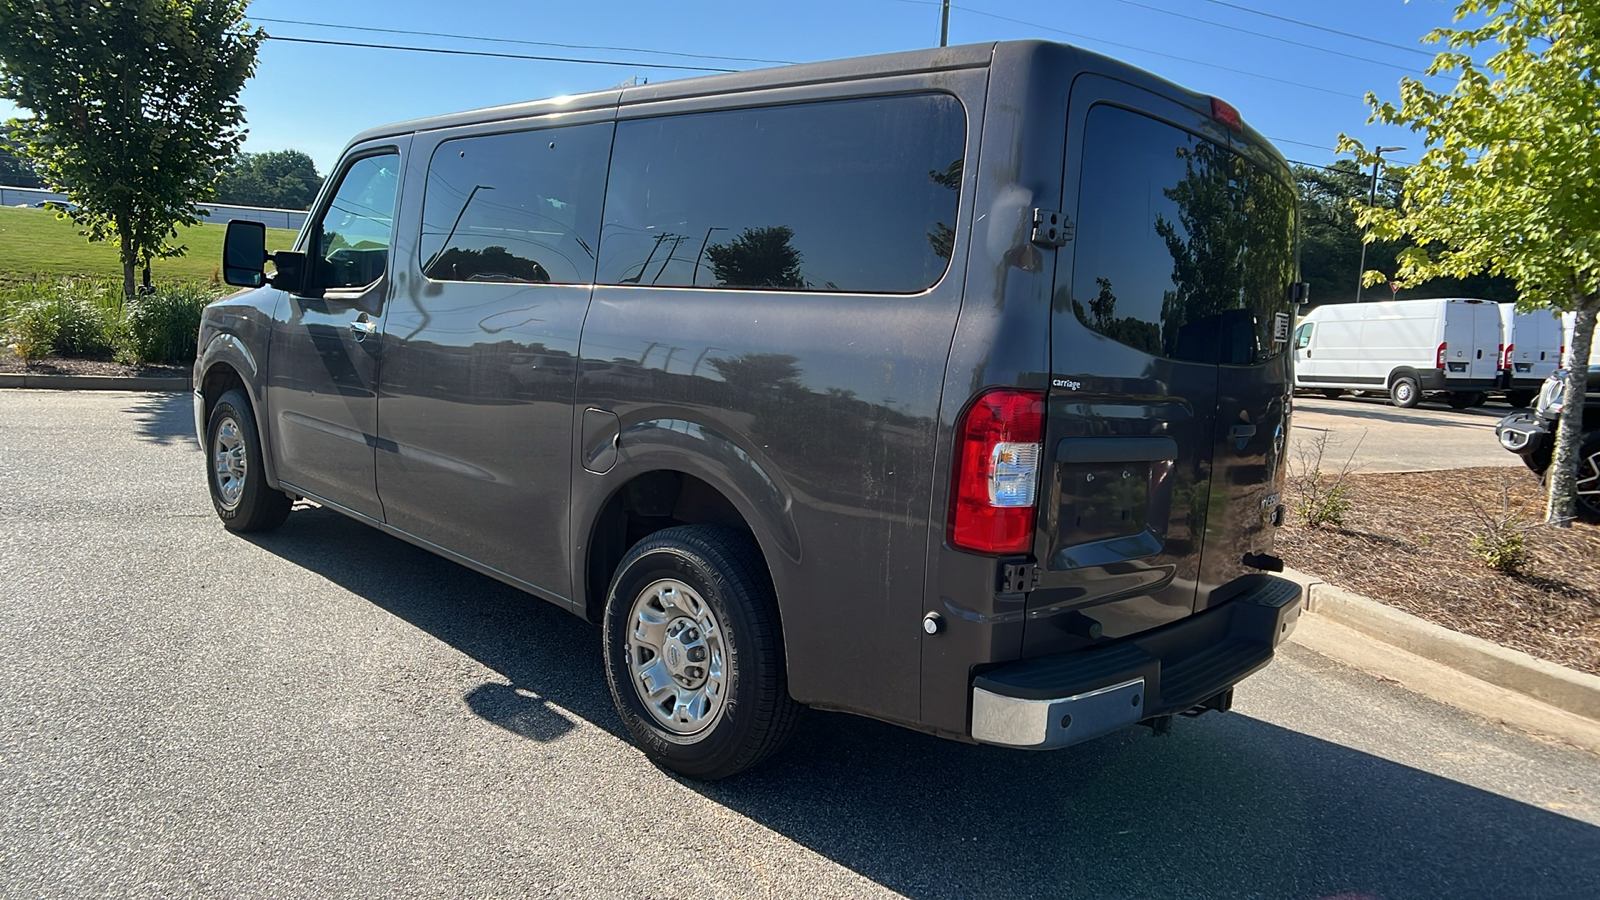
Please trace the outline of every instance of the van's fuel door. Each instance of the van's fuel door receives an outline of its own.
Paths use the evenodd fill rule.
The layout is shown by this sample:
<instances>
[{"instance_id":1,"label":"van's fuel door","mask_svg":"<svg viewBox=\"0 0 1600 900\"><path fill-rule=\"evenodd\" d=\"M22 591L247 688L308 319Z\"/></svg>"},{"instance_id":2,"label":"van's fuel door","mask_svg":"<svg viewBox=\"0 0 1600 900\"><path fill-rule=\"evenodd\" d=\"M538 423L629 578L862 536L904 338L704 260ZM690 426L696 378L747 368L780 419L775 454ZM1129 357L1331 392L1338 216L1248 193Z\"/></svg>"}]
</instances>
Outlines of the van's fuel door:
<instances>
[{"instance_id":1,"label":"van's fuel door","mask_svg":"<svg viewBox=\"0 0 1600 900\"><path fill-rule=\"evenodd\" d=\"M595 474L606 474L617 462L620 434L620 420L614 413L596 408L587 408L583 412L581 439L583 469Z\"/></svg>"}]
</instances>

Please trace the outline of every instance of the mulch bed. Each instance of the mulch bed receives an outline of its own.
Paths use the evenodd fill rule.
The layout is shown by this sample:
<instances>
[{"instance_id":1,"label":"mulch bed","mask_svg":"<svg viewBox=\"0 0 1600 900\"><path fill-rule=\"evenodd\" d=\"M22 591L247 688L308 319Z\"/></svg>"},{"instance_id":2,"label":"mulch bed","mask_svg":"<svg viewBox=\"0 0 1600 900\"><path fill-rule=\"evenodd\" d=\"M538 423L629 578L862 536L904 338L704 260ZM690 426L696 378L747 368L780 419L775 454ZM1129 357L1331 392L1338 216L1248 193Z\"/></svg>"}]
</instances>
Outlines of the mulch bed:
<instances>
[{"instance_id":1,"label":"mulch bed","mask_svg":"<svg viewBox=\"0 0 1600 900\"><path fill-rule=\"evenodd\" d=\"M1579 670L1600 675L1600 527L1579 523L1568 529L1543 527L1544 491L1534 475L1522 469L1478 468L1435 472L1354 475L1346 477L1352 506L1342 527L1308 528L1294 521L1279 532L1277 546L1286 563L1343 588L1406 611L1437 624ZM1502 516L1507 508L1526 515L1528 558L1518 574L1502 574L1484 564L1470 547L1472 536L1484 530L1484 516Z\"/></svg>"},{"instance_id":2,"label":"mulch bed","mask_svg":"<svg viewBox=\"0 0 1600 900\"><path fill-rule=\"evenodd\" d=\"M50 357L27 363L9 349L0 347L0 374L121 376L144 377L187 377L190 373L190 367L159 365L124 365L110 359L97 359Z\"/></svg>"}]
</instances>

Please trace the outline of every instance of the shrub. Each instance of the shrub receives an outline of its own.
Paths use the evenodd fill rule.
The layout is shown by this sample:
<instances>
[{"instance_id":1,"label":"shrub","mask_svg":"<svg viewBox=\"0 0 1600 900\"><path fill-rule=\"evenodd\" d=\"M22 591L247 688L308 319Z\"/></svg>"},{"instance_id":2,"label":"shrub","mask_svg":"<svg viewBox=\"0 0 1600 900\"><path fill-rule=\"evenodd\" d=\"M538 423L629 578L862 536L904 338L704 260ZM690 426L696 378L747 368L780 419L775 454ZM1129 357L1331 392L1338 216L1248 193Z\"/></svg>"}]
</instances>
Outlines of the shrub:
<instances>
[{"instance_id":1,"label":"shrub","mask_svg":"<svg viewBox=\"0 0 1600 900\"><path fill-rule=\"evenodd\" d=\"M1323 469L1329 436L1328 432L1323 432L1300 447L1297 460L1290 467L1288 482L1293 498L1293 509L1307 527L1316 528L1327 526L1338 528L1345 526L1345 517L1354 507L1348 496L1349 487L1346 481L1352 470L1354 455L1365 437L1365 431L1352 449L1349 456L1337 472L1328 472Z\"/></svg>"},{"instance_id":2,"label":"shrub","mask_svg":"<svg viewBox=\"0 0 1600 900\"><path fill-rule=\"evenodd\" d=\"M125 346L132 361L147 364L179 364L193 360L196 354L197 335L203 307L216 298L217 294L201 286L182 284L157 286L153 292L136 297L128 304Z\"/></svg>"},{"instance_id":3,"label":"shrub","mask_svg":"<svg viewBox=\"0 0 1600 900\"><path fill-rule=\"evenodd\" d=\"M14 304L9 313L8 329L13 335L19 355L29 361L50 355L73 356L106 356L112 352L120 330L116 294L108 296L104 285L93 279L65 279L52 283L36 283L11 292Z\"/></svg>"},{"instance_id":4,"label":"shrub","mask_svg":"<svg viewBox=\"0 0 1600 900\"><path fill-rule=\"evenodd\" d=\"M1470 549L1490 568L1508 575L1517 574L1527 562L1529 554L1526 537L1528 531L1540 523L1530 524L1526 509L1512 507L1510 478L1501 473L1500 510L1487 509L1471 496L1467 498L1480 523L1480 527L1472 530L1469 542Z\"/></svg>"}]
</instances>

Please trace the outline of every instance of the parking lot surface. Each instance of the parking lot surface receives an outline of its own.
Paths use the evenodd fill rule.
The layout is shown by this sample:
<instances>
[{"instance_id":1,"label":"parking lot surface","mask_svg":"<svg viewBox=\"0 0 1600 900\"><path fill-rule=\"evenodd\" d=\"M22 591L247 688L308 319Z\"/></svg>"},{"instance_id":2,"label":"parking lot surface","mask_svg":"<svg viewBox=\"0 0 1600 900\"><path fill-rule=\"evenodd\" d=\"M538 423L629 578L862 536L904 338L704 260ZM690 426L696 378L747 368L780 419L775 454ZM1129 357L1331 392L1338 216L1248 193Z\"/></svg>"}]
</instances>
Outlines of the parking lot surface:
<instances>
[{"instance_id":1,"label":"parking lot surface","mask_svg":"<svg viewBox=\"0 0 1600 900\"><path fill-rule=\"evenodd\" d=\"M296 511L280 531L247 540L223 531L209 508L186 395L0 391L0 798L0 897L869 897L1523 897L1592 899L1600 882L1600 760L1438 705L1290 644L1271 667L1242 684L1233 713L1180 721L1165 739L1136 728L1068 750L1037 754L963 745L840 714L811 713L788 750L751 773L710 786L682 781L653 768L626 739L605 692L597 630L565 612L320 508Z\"/></svg>"},{"instance_id":2,"label":"parking lot surface","mask_svg":"<svg viewBox=\"0 0 1600 900\"><path fill-rule=\"evenodd\" d=\"M1291 435L1290 464L1295 464L1319 434L1328 435L1322 465L1323 471L1336 471L1349 460L1353 472L1368 473L1419 471L1488 466L1523 468L1520 458L1499 446L1493 427L1513 409L1500 401L1465 410L1454 410L1441 403L1426 402L1412 409L1399 409L1381 397L1356 397L1348 395L1336 400L1307 396L1295 396Z\"/></svg>"}]
</instances>

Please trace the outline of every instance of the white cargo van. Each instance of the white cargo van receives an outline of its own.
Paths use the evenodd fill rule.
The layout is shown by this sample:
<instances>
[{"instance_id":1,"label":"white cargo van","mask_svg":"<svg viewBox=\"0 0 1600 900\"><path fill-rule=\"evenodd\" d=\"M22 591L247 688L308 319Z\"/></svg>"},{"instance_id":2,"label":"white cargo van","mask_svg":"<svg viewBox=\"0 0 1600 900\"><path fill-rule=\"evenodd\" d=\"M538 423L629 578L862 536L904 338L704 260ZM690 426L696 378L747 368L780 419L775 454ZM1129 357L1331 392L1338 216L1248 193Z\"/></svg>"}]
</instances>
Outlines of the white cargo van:
<instances>
[{"instance_id":1,"label":"white cargo van","mask_svg":"<svg viewBox=\"0 0 1600 900\"><path fill-rule=\"evenodd\" d=\"M1575 312L1565 312L1561 314L1561 338L1560 355L1565 366L1570 362L1566 358L1568 354L1567 348L1573 345L1572 336L1575 325ZM1590 367L1600 366L1600 340L1596 340L1591 343L1591 350L1589 362ZM1599 328L1596 333L1600 333Z\"/></svg>"},{"instance_id":2,"label":"white cargo van","mask_svg":"<svg viewBox=\"0 0 1600 900\"><path fill-rule=\"evenodd\" d=\"M1385 391L1397 407L1414 407L1426 393L1446 393L1450 405L1458 409L1483 403L1486 391L1499 387L1501 323L1497 304L1480 299L1442 298L1416 300L1323 305L1310 310L1295 333L1295 386L1336 397L1348 390Z\"/></svg>"},{"instance_id":3,"label":"white cargo van","mask_svg":"<svg viewBox=\"0 0 1600 900\"><path fill-rule=\"evenodd\" d=\"M1536 396L1545 379L1557 368L1566 343L1559 313L1547 310L1522 313L1516 311L1514 303L1499 304L1502 330L1501 386L1510 405L1524 407Z\"/></svg>"}]
</instances>

